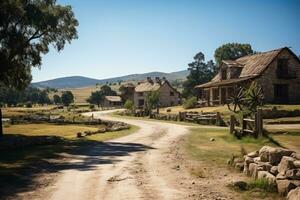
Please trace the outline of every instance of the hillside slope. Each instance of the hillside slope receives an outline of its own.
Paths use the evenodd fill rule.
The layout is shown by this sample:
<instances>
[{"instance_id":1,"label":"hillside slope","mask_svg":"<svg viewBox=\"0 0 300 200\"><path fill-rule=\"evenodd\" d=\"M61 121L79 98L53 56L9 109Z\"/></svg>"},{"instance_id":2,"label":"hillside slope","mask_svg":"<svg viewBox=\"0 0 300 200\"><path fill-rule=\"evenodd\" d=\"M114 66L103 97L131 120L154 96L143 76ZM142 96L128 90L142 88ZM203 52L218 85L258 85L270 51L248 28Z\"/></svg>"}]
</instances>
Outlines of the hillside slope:
<instances>
[{"instance_id":1,"label":"hillside slope","mask_svg":"<svg viewBox=\"0 0 300 200\"><path fill-rule=\"evenodd\" d=\"M117 77L104 79L96 79L80 76L75 76L58 78L40 82L32 83L33 86L41 88L45 88L47 87L60 89L69 88L78 88L90 86L95 85L98 83L101 84L118 82L119 81L137 81L146 79L148 77L153 77L151 78L158 77L166 77L168 80L185 79L188 74L188 70L185 70L181 71L169 73L157 72L152 72L140 74L132 74L124 76Z\"/></svg>"}]
</instances>

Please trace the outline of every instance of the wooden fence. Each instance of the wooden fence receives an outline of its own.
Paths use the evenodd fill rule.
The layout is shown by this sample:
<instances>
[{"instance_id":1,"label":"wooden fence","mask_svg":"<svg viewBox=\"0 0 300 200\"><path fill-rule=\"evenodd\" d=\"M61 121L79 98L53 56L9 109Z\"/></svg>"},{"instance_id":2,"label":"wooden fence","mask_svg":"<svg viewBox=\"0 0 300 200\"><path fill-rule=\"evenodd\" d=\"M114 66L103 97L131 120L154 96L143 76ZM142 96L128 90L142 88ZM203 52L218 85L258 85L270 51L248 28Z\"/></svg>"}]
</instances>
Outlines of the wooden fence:
<instances>
[{"instance_id":1,"label":"wooden fence","mask_svg":"<svg viewBox=\"0 0 300 200\"><path fill-rule=\"evenodd\" d=\"M263 123L262 110L260 109L259 108L255 114L254 119L242 117L241 122L241 127L236 127L237 121L233 115L231 116L230 121L230 133L234 133L234 132L238 131L238 128L241 130L242 135L250 135L256 138L263 135Z\"/></svg>"}]
</instances>

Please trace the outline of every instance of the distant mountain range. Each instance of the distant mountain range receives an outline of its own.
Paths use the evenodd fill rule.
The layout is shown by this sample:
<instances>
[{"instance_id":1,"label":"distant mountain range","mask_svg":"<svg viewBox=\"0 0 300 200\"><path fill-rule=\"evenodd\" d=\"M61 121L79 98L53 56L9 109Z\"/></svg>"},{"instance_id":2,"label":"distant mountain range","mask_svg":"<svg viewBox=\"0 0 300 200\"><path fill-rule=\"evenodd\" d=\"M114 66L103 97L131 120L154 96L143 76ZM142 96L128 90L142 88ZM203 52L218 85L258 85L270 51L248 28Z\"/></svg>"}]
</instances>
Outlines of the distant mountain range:
<instances>
[{"instance_id":1,"label":"distant mountain range","mask_svg":"<svg viewBox=\"0 0 300 200\"><path fill-rule=\"evenodd\" d=\"M45 88L47 87L59 89L70 88L78 88L85 87L98 84L112 83L120 81L137 81L144 80L148 77L152 77L153 78L158 77L163 78L161 77L166 77L168 80L185 79L189 72L188 70L182 70L184 71L179 71L170 73L158 72L152 72L140 74L134 74L123 76L111 78L103 79L96 79L80 76L74 76L58 78L40 82L32 83L33 86L41 88Z\"/></svg>"}]
</instances>

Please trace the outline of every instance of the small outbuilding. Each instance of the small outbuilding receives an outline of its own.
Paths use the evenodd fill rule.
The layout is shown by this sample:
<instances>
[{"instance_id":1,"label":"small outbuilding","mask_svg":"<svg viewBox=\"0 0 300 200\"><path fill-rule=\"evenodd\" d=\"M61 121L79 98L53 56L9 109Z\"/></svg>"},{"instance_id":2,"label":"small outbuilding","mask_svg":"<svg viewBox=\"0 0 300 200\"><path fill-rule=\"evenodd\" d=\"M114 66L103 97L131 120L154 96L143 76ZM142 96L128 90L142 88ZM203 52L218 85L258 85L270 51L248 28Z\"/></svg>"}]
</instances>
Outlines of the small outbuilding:
<instances>
[{"instance_id":1,"label":"small outbuilding","mask_svg":"<svg viewBox=\"0 0 300 200\"><path fill-rule=\"evenodd\" d=\"M103 104L104 107L121 107L122 105L122 100L120 96L105 96Z\"/></svg>"}]
</instances>

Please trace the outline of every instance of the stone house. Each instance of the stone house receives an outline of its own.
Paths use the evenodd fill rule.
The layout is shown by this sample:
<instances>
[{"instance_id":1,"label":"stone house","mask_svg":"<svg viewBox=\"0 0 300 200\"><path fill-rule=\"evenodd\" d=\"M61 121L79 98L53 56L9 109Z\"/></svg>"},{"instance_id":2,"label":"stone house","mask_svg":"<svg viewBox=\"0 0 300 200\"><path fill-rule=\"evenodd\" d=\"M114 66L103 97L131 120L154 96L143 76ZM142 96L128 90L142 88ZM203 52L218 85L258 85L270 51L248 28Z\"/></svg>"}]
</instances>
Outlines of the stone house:
<instances>
[{"instance_id":1,"label":"stone house","mask_svg":"<svg viewBox=\"0 0 300 200\"><path fill-rule=\"evenodd\" d=\"M270 51L241 57L235 60L223 60L218 73L210 82L196 86L195 88L199 90L199 100L205 105L220 105L225 104L230 96L232 96L235 86L245 86L255 80L262 88L265 102L268 103L300 103L300 60L288 47L282 48Z\"/></svg>"},{"instance_id":2,"label":"stone house","mask_svg":"<svg viewBox=\"0 0 300 200\"><path fill-rule=\"evenodd\" d=\"M104 99L103 103L103 107L118 107L122 106L122 100L120 96L105 96Z\"/></svg>"},{"instance_id":3,"label":"stone house","mask_svg":"<svg viewBox=\"0 0 300 200\"><path fill-rule=\"evenodd\" d=\"M172 87L168 81L164 77L161 79L157 77L153 81L149 76L146 81L139 83L138 84L135 88L134 97L134 106L138 108L144 108L146 105L146 98L149 93L153 91L158 91L159 93L159 106L162 107L175 106L179 104L180 102L180 94L176 89Z\"/></svg>"}]
</instances>

